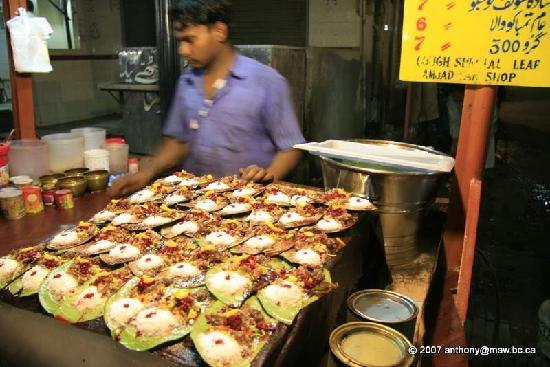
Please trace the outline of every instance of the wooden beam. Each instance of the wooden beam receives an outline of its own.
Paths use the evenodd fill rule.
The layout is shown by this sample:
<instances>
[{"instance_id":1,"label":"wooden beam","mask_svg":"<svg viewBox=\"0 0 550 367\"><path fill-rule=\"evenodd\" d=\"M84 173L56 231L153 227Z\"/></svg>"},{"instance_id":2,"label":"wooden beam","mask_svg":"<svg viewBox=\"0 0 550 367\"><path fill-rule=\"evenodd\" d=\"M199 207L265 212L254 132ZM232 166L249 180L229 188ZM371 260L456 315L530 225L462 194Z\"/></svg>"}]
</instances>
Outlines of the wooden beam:
<instances>
[{"instance_id":1,"label":"wooden beam","mask_svg":"<svg viewBox=\"0 0 550 367\"><path fill-rule=\"evenodd\" d=\"M484 171L488 139L491 126L496 95L496 86L466 86L456 159L454 171L453 187L451 191L447 219L443 236L447 268L458 270L462 255L462 248L464 240L464 230L471 179L481 179Z\"/></svg>"},{"instance_id":2,"label":"wooden beam","mask_svg":"<svg viewBox=\"0 0 550 367\"><path fill-rule=\"evenodd\" d=\"M457 284L457 292L455 302L459 317L463 326L466 320L470 294L472 275L474 262L479 214L482 186L482 181L477 179L472 179L470 185L468 203L464 235L464 239L461 262Z\"/></svg>"},{"instance_id":3,"label":"wooden beam","mask_svg":"<svg viewBox=\"0 0 550 367\"><path fill-rule=\"evenodd\" d=\"M432 345L457 346L467 346L463 322L466 317L471 281L471 269L464 269L460 282L461 261L464 255L464 266L471 267L473 263L473 255L475 240L471 237L478 223L479 215L472 215L479 211L479 205L481 198L481 183L475 184L470 188L471 181L481 180L483 174L486 156L487 143L492 120L494 104L496 96L496 87L488 86L467 86L465 92L453 184L443 237L443 245L446 265L442 299L432 336ZM468 357L464 355L452 355L438 354L432 356L431 365L435 367L468 366ZM460 301L456 303L454 293L460 283L461 289ZM468 211L471 218L466 222ZM469 235L465 242L465 233ZM466 252L463 251L466 242Z\"/></svg>"},{"instance_id":4,"label":"wooden beam","mask_svg":"<svg viewBox=\"0 0 550 367\"><path fill-rule=\"evenodd\" d=\"M16 136L21 139L36 139L33 92L32 74L22 74L15 72L9 34L9 30L6 30L8 46L8 53L10 69L10 76L12 100L13 126L16 132ZM5 22L15 16L18 8L26 8L26 0L2 0L3 4L3 15Z\"/></svg>"}]
</instances>

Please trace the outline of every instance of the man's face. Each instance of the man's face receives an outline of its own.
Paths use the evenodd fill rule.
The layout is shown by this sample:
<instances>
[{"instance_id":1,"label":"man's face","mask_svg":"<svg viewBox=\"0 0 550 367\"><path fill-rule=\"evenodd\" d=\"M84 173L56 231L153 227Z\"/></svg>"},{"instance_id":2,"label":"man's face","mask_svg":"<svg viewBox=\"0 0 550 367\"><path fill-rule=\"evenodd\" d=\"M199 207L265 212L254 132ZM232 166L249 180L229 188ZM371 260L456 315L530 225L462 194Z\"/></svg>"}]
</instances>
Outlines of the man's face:
<instances>
[{"instance_id":1,"label":"man's face","mask_svg":"<svg viewBox=\"0 0 550 367\"><path fill-rule=\"evenodd\" d=\"M183 26L179 23L175 23L175 36L178 42L178 46L179 54L187 60L191 66L196 68L207 67L216 58L227 38L220 30L220 27L216 25L211 26L203 25L193 25Z\"/></svg>"}]
</instances>

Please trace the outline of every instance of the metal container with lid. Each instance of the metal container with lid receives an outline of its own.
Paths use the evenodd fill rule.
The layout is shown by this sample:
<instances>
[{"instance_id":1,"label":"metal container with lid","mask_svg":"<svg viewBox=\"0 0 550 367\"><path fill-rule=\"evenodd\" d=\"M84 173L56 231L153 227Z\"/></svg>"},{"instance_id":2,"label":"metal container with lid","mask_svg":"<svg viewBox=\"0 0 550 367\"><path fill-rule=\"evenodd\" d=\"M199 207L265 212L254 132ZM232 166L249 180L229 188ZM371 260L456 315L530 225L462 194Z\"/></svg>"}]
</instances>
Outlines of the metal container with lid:
<instances>
[{"instance_id":1,"label":"metal container with lid","mask_svg":"<svg viewBox=\"0 0 550 367\"><path fill-rule=\"evenodd\" d=\"M411 299L398 293L390 291L378 289L369 289L353 293L347 300L348 307L358 321L369 321L384 324L404 334L409 340L413 341L417 317L419 309L416 303Z\"/></svg>"},{"instance_id":2,"label":"metal container with lid","mask_svg":"<svg viewBox=\"0 0 550 367\"><path fill-rule=\"evenodd\" d=\"M370 322L353 322L342 325L334 330L331 334L329 341L330 347L333 354L342 365L353 367L410 367L414 361L414 355L409 354L409 349L412 345L405 336L393 329L384 325Z\"/></svg>"},{"instance_id":3,"label":"metal container with lid","mask_svg":"<svg viewBox=\"0 0 550 367\"><path fill-rule=\"evenodd\" d=\"M384 245L387 264L391 267L407 265L417 257L418 230L425 210L432 204L439 187L448 174L445 172L367 164L339 159L321 157L323 176L325 189L342 188L351 193L368 198L375 205L378 216L377 233ZM372 144L407 150L419 151L443 156L447 155L425 147L398 142L377 140L352 140L355 142Z\"/></svg>"}]
</instances>

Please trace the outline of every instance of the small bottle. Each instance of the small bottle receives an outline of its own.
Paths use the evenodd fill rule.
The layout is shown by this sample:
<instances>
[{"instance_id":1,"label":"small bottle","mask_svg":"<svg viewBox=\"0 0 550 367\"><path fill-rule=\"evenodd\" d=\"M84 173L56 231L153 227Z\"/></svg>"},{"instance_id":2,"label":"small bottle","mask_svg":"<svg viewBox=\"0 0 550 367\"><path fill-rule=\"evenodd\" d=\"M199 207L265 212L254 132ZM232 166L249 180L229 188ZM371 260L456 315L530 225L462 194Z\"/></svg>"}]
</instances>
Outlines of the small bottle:
<instances>
[{"instance_id":1,"label":"small bottle","mask_svg":"<svg viewBox=\"0 0 550 367\"><path fill-rule=\"evenodd\" d=\"M139 160L136 158L129 158L128 161L128 173L130 174L134 174L138 172L139 170Z\"/></svg>"}]
</instances>

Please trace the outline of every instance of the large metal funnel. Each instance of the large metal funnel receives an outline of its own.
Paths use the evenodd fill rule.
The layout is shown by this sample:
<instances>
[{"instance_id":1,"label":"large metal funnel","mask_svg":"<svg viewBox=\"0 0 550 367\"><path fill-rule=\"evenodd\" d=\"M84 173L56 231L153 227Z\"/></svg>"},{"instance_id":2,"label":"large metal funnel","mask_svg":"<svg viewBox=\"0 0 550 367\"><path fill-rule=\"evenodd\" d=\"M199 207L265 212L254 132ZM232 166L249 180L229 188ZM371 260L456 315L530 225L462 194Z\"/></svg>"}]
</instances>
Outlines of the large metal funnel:
<instances>
[{"instance_id":1,"label":"large metal funnel","mask_svg":"<svg viewBox=\"0 0 550 367\"><path fill-rule=\"evenodd\" d=\"M447 174L443 172L438 172L417 170L395 169L379 166L358 165L336 159L321 157L322 167L325 189L338 187L355 194L367 197L376 205L379 218L379 226L377 231L384 244L387 264L391 267L404 265L415 259L418 254L417 244L418 240L417 236L424 210L432 204L440 185ZM391 145L404 149L421 150L440 155L444 154L431 149L415 145L397 142L374 140L353 140L357 142L385 145Z\"/></svg>"}]
</instances>

